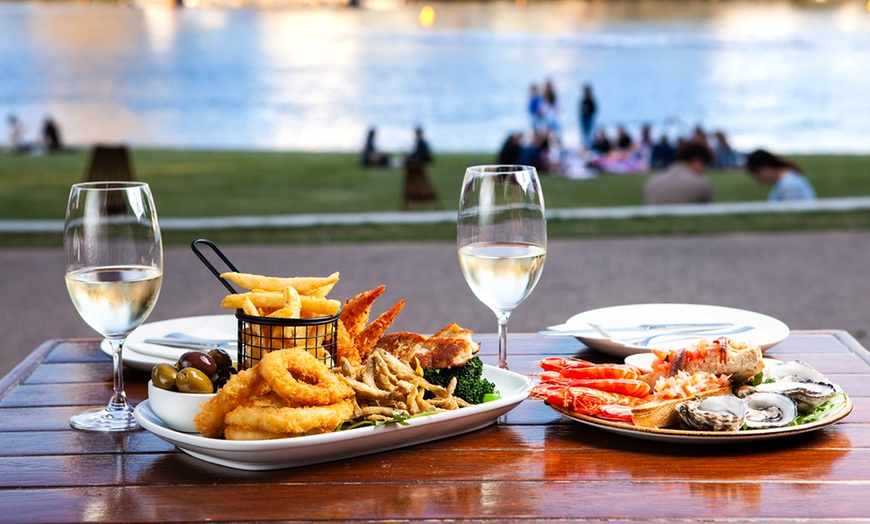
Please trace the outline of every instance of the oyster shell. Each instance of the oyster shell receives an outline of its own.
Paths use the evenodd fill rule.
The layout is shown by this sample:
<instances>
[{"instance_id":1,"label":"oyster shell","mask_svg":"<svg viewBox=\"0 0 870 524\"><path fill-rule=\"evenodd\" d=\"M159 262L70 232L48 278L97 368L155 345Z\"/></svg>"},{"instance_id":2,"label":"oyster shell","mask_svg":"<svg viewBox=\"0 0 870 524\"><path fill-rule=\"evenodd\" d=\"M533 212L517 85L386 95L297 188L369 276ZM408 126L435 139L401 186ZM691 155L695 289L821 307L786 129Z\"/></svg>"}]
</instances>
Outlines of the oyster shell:
<instances>
[{"instance_id":1,"label":"oyster shell","mask_svg":"<svg viewBox=\"0 0 870 524\"><path fill-rule=\"evenodd\" d=\"M811 411L831 398L838 391L833 384L821 382L804 382L786 379L774 382L760 384L754 388L756 392L767 393L782 393L792 398L797 403L799 411L806 412Z\"/></svg>"},{"instance_id":2,"label":"oyster shell","mask_svg":"<svg viewBox=\"0 0 870 524\"><path fill-rule=\"evenodd\" d=\"M707 397L700 400L693 400L680 403L676 408L681 418L689 427L700 430L733 431L741 428L748 409L746 401L740 399L733 395Z\"/></svg>"},{"instance_id":3,"label":"oyster shell","mask_svg":"<svg viewBox=\"0 0 870 524\"><path fill-rule=\"evenodd\" d=\"M784 380L800 382L815 382L829 384L834 384L824 375L805 362L794 360L780 363L766 367L764 371L764 377L765 381L769 380L780 381Z\"/></svg>"},{"instance_id":4,"label":"oyster shell","mask_svg":"<svg viewBox=\"0 0 870 524\"><path fill-rule=\"evenodd\" d=\"M748 410L744 420L746 427L756 429L786 426L794 420L798 414L797 403L789 396L779 393L761 393L757 392L744 397Z\"/></svg>"}]
</instances>

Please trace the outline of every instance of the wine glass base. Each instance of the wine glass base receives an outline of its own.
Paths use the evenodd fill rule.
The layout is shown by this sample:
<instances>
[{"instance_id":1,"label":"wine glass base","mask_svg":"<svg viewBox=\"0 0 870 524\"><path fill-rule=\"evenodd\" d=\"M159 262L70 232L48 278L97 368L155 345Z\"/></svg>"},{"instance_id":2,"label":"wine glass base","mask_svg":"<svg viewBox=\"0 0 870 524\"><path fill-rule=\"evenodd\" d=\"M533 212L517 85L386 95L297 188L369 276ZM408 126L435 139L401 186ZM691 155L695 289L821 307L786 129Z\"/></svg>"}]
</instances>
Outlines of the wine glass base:
<instances>
[{"instance_id":1,"label":"wine glass base","mask_svg":"<svg viewBox=\"0 0 870 524\"><path fill-rule=\"evenodd\" d=\"M73 416L70 419L70 426L75 429L86 431L103 432L131 431L140 429L138 422L134 419L132 407L127 406L122 409L113 409L105 408L83 412Z\"/></svg>"}]
</instances>

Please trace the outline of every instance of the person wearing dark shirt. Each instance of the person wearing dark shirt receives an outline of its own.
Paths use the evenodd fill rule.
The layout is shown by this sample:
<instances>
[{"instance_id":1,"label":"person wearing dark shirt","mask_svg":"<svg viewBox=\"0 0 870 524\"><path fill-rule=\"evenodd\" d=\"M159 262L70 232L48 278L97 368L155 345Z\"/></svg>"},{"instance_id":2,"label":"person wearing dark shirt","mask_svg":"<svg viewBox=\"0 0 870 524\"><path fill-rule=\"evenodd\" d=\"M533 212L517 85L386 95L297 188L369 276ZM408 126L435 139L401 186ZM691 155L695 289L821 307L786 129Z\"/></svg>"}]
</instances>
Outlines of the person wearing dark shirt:
<instances>
[{"instance_id":1,"label":"person wearing dark shirt","mask_svg":"<svg viewBox=\"0 0 870 524\"><path fill-rule=\"evenodd\" d=\"M366 167L373 166L385 166L388 164L389 160L388 156L378 151L375 142L376 133L375 128L370 128L368 131L365 145L361 155L361 164Z\"/></svg>"},{"instance_id":2,"label":"person wearing dark shirt","mask_svg":"<svg viewBox=\"0 0 870 524\"><path fill-rule=\"evenodd\" d=\"M633 148L633 140L630 135L627 131L624 126L619 126L617 130L616 147L618 150L627 151Z\"/></svg>"},{"instance_id":3,"label":"person wearing dark shirt","mask_svg":"<svg viewBox=\"0 0 870 524\"><path fill-rule=\"evenodd\" d=\"M603 130L599 130L592 145L592 150L601 155L605 155L611 151L612 147L610 141L607 136L606 132Z\"/></svg>"},{"instance_id":4,"label":"person wearing dark shirt","mask_svg":"<svg viewBox=\"0 0 870 524\"><path fill-rule=\"evenodd\" d=\"M50 152L62 151L63 147L59 129L55 121L50 117L46 117L43 123L42 133L43 139L43 144L46 150Z\"/></svg>"},{"instance_id":5,"label":"person wearing dark shirt","mask_svg":"<svg viewBox=\"0 0 870 524\"><path fill-rule=\"evenodd\" d=\"M513 165L520 164L520 161L522 153L522 135L519 133L512 133L506 139L498 155L497 162L503 165Z\"/></svg>"},{"instance_id":6,"label":"person wearing dark shirt","mask_svg":"<svg viewBox=\"0 0 870 524\"><path fill-rule=\"evenodd\" d=\"M654 170L661 170L667 168L675 159L675 151L668 138L666 135L662 135L658 143L653 146L651 151L650 168Z\"/></svg>"},{"instance_id":7,"label":"person wearing dark shirt","mask_svg":"<svg viewBox=\"0 0 870 524\"><path fill-rule=\"evenodd\" d=\"M582 145L581 143L582 148L587 149L591 147L593 139L593 132L595 120L595 116L597 111L597 105L592 92L592 88L590 84L583 85L583 92L579 106L579 115Z\"/></svg>"},{"instance_id":8,"label":"person wearing dark shirt","mask_svg":"<svg viewBox=\"0 0 870 524\"><path fill-rule=\"evenodd\" d=\"M415 143L414 148L408 160L410 162L421 164L427 164L433 162L434 160L431 150L428 143L425 139L422 127L418 126L415 130Z\"/></svg>"}]
</instances>

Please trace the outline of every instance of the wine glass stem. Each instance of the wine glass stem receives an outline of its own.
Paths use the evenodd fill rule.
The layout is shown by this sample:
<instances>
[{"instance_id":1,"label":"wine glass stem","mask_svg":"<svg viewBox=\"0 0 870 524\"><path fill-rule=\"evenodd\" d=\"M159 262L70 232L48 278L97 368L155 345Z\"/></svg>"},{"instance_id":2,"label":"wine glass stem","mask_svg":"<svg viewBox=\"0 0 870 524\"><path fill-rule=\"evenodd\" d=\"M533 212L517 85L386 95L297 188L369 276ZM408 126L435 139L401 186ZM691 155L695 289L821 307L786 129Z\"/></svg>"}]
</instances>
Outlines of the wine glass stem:
<instances>
[{"instance_id":1,"label":"wine glass stem","mask_svg":"<svg viewBox=\"0 0 870 524\"><path fill-rule=\"evenodd\" d=\"M124 338L109 338L108 341L112 348L113 370L113 395L108 406L108 410L124 410L128 409L128 404L124 387L122 360L122 353L124 342Z\"/></svg>"},{"instance_id":2,"label":"wine glass stem","mask_svg":"<svg viewBox=\"0 0 870 524\"><path fill-rule=\"evenodd\" d=\"M500 311L496 313L498 324L498 367L507 370L507 326L511 311Z\"/></svg>"}]
</instances>

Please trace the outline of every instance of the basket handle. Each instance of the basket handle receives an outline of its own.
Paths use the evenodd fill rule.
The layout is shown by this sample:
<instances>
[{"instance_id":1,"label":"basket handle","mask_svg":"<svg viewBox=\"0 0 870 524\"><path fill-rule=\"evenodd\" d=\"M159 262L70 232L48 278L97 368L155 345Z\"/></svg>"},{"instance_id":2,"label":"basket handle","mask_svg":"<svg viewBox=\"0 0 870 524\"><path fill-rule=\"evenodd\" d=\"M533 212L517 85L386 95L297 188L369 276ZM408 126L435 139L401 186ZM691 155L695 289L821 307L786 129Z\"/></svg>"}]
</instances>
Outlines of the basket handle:
<instances>
[{"instance_id":1,"label":"basket handle","mask_svg":"<svg viewBox=\"0 0 870 524\"><path fill-rule=\"evenodd\" d=\"M196 255L220 282L233 294L239 293L227 280L221 277L221 273L206 257L200 250L199 245L201 244L207 246L225 263L228 268L234 272L240 272L236 267L214 243L206 239L199 238L191 241L191 248Z\"/></svg>"}]
</instances>

